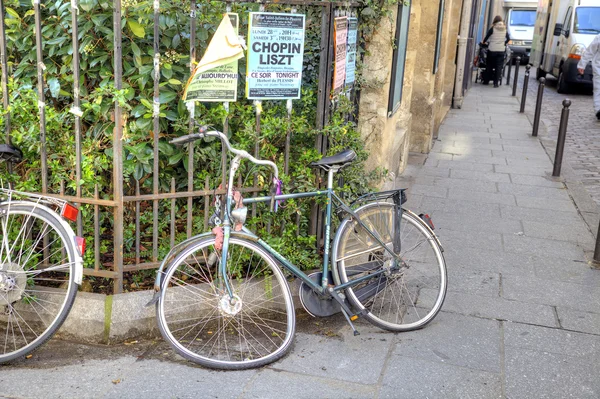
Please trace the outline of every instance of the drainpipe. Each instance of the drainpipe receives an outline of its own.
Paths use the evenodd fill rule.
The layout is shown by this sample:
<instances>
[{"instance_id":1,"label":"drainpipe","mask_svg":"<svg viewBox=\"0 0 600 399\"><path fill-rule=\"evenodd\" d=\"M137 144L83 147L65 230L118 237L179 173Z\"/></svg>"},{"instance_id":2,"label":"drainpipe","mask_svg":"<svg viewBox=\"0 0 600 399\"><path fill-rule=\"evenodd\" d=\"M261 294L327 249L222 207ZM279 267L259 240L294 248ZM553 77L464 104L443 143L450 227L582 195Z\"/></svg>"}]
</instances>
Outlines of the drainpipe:
<instances>
[{"instance_id":1,"label":"drainpipe","mask_svg":"<svg viewBox=\"0 0 600 399\"><path fill-rule=\"evenodd\" d=\"M462 14L458 42L457 64L453 103L453 108L462 108L463 98L463 85L466 62L466 57L468 38L470 27L473 0L463 0Z\"/></svg>"}]
</instances>

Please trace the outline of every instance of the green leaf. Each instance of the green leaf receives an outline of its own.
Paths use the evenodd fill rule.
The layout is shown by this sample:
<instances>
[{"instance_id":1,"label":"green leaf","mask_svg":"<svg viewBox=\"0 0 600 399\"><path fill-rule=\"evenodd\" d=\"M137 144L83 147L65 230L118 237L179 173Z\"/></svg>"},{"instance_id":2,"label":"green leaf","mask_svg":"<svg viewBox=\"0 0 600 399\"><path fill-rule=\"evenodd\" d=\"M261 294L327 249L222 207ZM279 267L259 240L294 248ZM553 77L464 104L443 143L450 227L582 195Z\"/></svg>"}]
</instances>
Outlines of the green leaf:
<instances>
[{"instance_id":1,"label":"green leaf","mask_svg":"<svg viewBox=\"0 0 600 399\"><path fill-rule=\"evenodd\" d=\"M18 13L13 9L9 7L5 7L6 12L12 16L17 19L20 19L20 17Z\"/></svg>"},{"instance_id":2,"label":"green leaf","mask_svg":"<svg viewBox=\"0 0 600 399\"><path fill-rule=\"evenodd\" d=\"M200 27L198 30L198 39L202 41L206 41L208 39L209 35L207 29L203 27Z\"/></svg>"},{"instance_id":3,"label":"green leaf","mask_svg":"<svg viewBox=\"0 0 600 399\"><path fill-rule=\"evenodd\" d=\"M171 69L166 69L162 68L161 70L161 74L167 79L170 79L173 75L173 70Z\"/></svg>"},{"instance_id":4,"label":"green leaf","mask_svg":"<svg viewBox=\"0 0 600 399\"><path fill-rule=\"evenodd\" d=\"M146 113L146 109L145 105L141 105L143 104L137 106L131 111L131 115L135 118L138 118L142 116Z\"/></svg>"},{"instance_id":5,"label":"green leaf","mask_svg":"<svg viewBox=\"0 0 600 399\"><path fill-rule=\"evenodd\" d=\"M89 11L97 4L97 0L80 0L79 5L84 11Z\"/></svg>"},{"instance_id":6,"label":"green leaf","mask_svg":"<svg viewBox=\"0 0 600 399\"><path fill-rule=\"evenodd\" d=\"M59 94L60 90L60 83L58 79L56 78L52 78L48 80L48 86L50 90L52 97L57 98Z\"/></svg>"},{"instance_id":7,"label":"green leaf","mask_svg":"<svg viewBox=\"0 0 600 399\"><path fill-rule=\"evenodd\" d=\"M129 20L128 19L127 24L135 36L139 37L140 38L144 38L145 36L145 29L142 25L135 21Z\"/></svg>"},{"instance_id":8,"label":"green leaf","mask_svg":"<svg viewBox=\"0 0 600 399\"><path fill-rule=\"evenodd\" d=\"M153 121L151 120L153 119L138 119L136 122L137 127L141 130L146 130L150 129L151 126Z\"/></svg>"},{"instance_id":9,"label":"green leaf","mask_svg":"<svg viewBox=\"0 0 600 399\"><path fill-rule=\"evenodd\" d=\"M176 92L168 91L164 91L160 93L159 100L161 104L168 103L175 99L177 97L177 93Z\"/></svg>"},{"instance_id":10,"label":"green leaf","mask_svg":"<svg viewBox=\"0 0 600 399\"><path fill-rule=\"evenodd\" d=\"M173 165L177 163L183 158L184 154L182 151L179 152L169 157L168 161L169 163L169 165Z\"/></svg>"},{"instance_id":11,"label":"green leaf","mask_svg":"<svg viewBox=\"0 0 600 399\"><path fill-rule=\"evenodd\" d=\"M141 99L140 102L148 109L153 109L153 105L149 100L145 99Z\"/></svg>"},{"instance_id":12,"label":"green leaf","mask_svg":"<svg viewBox=\"0 0 600 399\"><path fill-rule=\"evenodd\" d=\"M159 141L158 145L159 149L159 152L167 156L171 156L173 154L174 150L173 146L168 143L163 141Z\"/></svg>"},{"instance_id":13,"label":"green leaf","mask_svg":"<svg viewBox=\"0 0 600 399\"><path fill-rule=\"evenodd\" d=\"M131 43L131 48L134 55L141 57L141 51L139 47L136 43L132 42Z\"/></svg>"},{"instance_id":14,"label":"green leaf","mask_svg":"<svg viewBox=\"0 0 600 399\"><path fill-rule=\"evenodd\" d=\"M136 180L140 180L144 175L145 173L144 168L142 164L139 163L135 165L134 177Z\"/></svg>"},{"instance_id":15,"label":"green leaf","mask_svg":"<svg viewBox=\"0 0 600 399\"><path fill-rule=\"evenodd\" d=\"M176 79L169 79L168 83L175 85L181 85L182 83L182 82Z\"/></svg>"}]
</instances>

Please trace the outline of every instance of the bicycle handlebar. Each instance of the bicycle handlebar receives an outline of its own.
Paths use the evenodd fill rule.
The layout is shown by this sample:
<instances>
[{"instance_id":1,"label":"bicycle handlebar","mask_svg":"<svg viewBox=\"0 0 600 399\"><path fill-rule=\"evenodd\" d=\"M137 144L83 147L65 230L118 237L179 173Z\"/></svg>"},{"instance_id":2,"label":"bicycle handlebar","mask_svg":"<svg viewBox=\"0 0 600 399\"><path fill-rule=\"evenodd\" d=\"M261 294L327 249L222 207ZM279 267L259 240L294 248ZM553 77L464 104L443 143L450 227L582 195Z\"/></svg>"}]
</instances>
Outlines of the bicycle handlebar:
<instances>
[{"instance_id":1,"label":"bicycle handlebar","mask_svg":"<svg viewBox=\"0 0 600 399\"><path fill-rule=\"evenodd\" d=\"M218 131L208 131L208 126L203 126L199 128L199 132L176 138L170 141L171 144L182 145L207 137L217 137L225 144L229 151L242 158L248 159L251 162L258 165L270 166L274 171L275 179L279 179L279 173L277 165L270 161L260 160L255 158L246 151L234 148L230 143L226 135Z\"/></svg>"}]
</instances>

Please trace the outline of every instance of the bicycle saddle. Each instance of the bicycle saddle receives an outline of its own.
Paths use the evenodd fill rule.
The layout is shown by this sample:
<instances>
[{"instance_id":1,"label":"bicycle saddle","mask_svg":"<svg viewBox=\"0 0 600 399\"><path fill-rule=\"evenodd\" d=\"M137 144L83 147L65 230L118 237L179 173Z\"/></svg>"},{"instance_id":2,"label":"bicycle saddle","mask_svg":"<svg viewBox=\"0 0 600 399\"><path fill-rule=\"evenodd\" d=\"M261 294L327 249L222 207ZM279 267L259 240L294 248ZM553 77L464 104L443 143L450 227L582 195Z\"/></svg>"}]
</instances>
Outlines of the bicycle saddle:
<instances>
[{"instance_id":1,"label":"bicycle saddle","mask_svg":"<svg viewBox=\"0 0 600 399\"><path fill-rule=\"evenodd\" d=\"M13 146L9 144L0 144L0 160L3 160L15 163L18 163L22 161L22 152L18 148Z\"/></svg>"},{"instance_id":2,"label":"bicycle saddle","mask_svg":"<svg viewBox=\"0 0 600 399\"><path fill-rule=\"evenodd\" d=\"M347 149L335 155L329 157L325 157L318 161L311 163L311 166L320 167L324 167L328 168L337 165L344 165L349 163L355 160L357 156L353 150Z\"/></svg>"}]
</instances>

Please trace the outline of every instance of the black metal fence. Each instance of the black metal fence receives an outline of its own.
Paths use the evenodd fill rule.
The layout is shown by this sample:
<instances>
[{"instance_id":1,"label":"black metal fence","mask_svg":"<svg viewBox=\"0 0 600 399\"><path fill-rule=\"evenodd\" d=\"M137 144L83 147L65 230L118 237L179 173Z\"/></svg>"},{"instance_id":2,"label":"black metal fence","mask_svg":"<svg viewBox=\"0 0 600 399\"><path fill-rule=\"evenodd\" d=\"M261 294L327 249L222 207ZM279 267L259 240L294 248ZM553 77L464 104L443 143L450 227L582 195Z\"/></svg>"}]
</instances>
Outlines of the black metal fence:
<instances>
[{"instance_id":1,"label":"black metal fence","mask_svg":"<svg viewBox=\"0 0 600 399\"><path fill-rule=\"evenodd\" d=\"M73 99L72 109L74 117L73 135L74 141L76 187L74 195L65 195L64 182L58 187L50 187L48 180L48 145L46 135L46 83L44 79L43 26L40 0L34 0L32 9L35 14L35 42L37 58L37 82L42 193L62 198L91 209L92 218L78 219L77 230L80 235L84 225L94 225L93 249L94 255L93 267L87 266L84 271L86 275L114 279L114 293L123 292L123 273L156 268L159 264L159 219L169 219L170 245L175 243L176 233L184 224L187 237L207 228L211 195L224 193L210 186L208 177L202 190L194 188L194 152L191 144L188 161L188 185L186 191L178 191L173 178L169 192L161 191L159 183L159 136L161 115L157 112L153 112L152 123L154 134L151 143L154 155L152 167L153 188L151 193L140 194L139 181L136 186L135 195L124 195L123 158L124 111L116 100L113 109L115 125L112 136L112 192L108 199L100 197L97 185L93 196L83 196L80 183L82 176L82 134L80 82L80 50L78 0L70 0L71 10L71 43L64 43L72 47ZM334 57L333 38L333 19L337 16L357 16L358 3L352 2L293 0L279 0L265 1L255 0L242 3L256 3L261 10L272 6L289 5L295 13L295 7L313 7L320 11L320 22L320 36L318 94L315 128L320 131L328 122L332 106L330 97ZM11 143L10 95L8 83L10 74L7 50L5 26L5 0L0 0L0 11L2 18L0 25L0 61L2 69L2 87L6 142ZM114 86L117 91L123 88L123 56L122 49L123 33L121 0L113 0L114 55L112 60L114 69ZM160 34L159 19L161 15L160 0L154 0L154 51L153 80L155 102L161 93L160 65L156 60L160 52ZM194 0L190 0L189 28L190 36L190 61L198 60L201 49L197 48L197 15L199 4ZM124 254L124 215L133 209L135 218L135 254ZM100 210L112 212L112 238L108 258L101 245L102 240L100 224ZM140 242L143 228L140 224L140 216L152 209L152 249L144 250ZM194 203L204 213L204 226L193 226ZM320 134L315 141L316 149L323 154L327 148L327 138ZM292 132L288 128L285 152L285 171L289 168L290 138ZM186 214L176 214L176 203L178 199L188 201ZM256 103L256 132L260 135L261 125L261 105ZM318 211L312 214L310 233L315 233L319 224ZM159 215L159 204L165 204L170 210L169 215ZM194 115L189 117L189 130L194 130ZM223 153L222 162L223 172L226 167L227 157ZM256 185L244 191L252 193L258 190ZM224 0L228 7L235 3L242 4L231 0ZM224 123L224 129L227 134L228 124L228 118ZM194 62L190 62L190 73L193 68ZM356 99L355 93L350 93L351 98ZM256 144L255 155L259 152ZM227 110L229 104L223 104Z\"/></svg>"}]
</instances>

